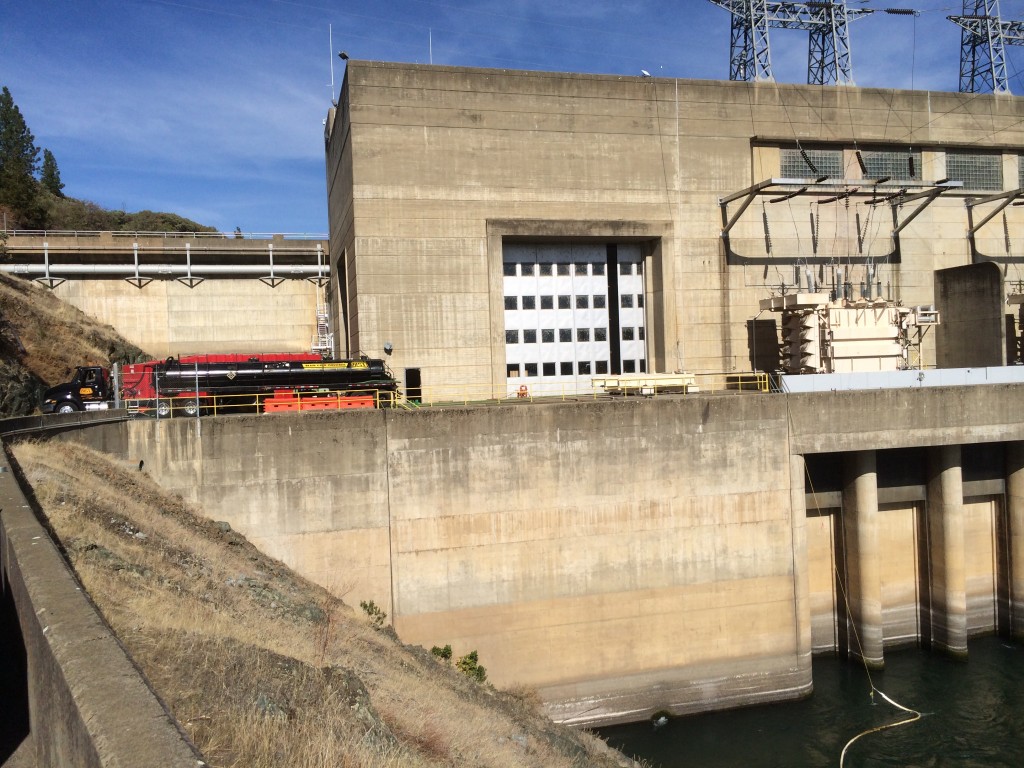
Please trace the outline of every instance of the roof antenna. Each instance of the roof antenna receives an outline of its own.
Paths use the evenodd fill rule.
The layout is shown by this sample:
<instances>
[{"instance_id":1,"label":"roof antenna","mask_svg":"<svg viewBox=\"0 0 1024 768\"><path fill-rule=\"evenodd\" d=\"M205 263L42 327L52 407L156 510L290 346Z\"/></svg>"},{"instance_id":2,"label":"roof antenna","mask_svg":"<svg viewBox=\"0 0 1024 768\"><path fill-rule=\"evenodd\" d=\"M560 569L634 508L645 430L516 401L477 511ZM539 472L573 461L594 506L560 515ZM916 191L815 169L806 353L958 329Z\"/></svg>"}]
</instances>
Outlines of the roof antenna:
<instances>
[{"instance_id":1,"label":"roof antenna","mask_svg":"<svg viewBox=\"0 0 1024 768\"><path fill-rule=\"evenodd\" d=\"M333 61L334 55L333 42L332 25L329 23L329 53L331 76L330 89L331 87L331 100L333 105L337 107L337 102L335 96L335 86L334 65Z\"/></svg>"}]
</instances>

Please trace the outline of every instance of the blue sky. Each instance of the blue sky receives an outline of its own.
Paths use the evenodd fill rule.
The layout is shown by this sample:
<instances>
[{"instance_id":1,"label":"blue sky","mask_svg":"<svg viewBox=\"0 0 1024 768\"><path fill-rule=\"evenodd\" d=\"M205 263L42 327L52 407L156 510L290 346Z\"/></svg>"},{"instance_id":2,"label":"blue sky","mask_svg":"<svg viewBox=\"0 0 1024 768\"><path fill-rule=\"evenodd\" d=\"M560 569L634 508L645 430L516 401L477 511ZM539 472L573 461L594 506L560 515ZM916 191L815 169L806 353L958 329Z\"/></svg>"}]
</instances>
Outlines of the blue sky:
<instances>
[{"instance_id":1,"label":"blue sky","mask_svg":"<svg viewBox=\"0 0 1024 768\"><path fill-rule=\"evenodd\" d=\"M331 99L331 62L337 89L344 72L335 54L344 48L352 58L471 66L635 75L642 69L663 77L726 79L728 75L729 13L703 0L313 0L0 0L0 85L8 86L40 145L55 153L68 194L112 208L166 210L227 231L326 233L327 226L322 123ZM959 0L876 0L872 4L849 0L849 8L875 8L877 12L850 24L854 79L861 86L955 91L958 87L959 29L945 17L963 12ZM780 82L806 82L807 34L796 31L772 30L773 69ZM1011 91L1024 95L1024 48L1008 49ZM1024 19L1024 0L1001 0L1003 19ZM888 6L918 9L918 16L891 16L880 11Z\"/></svg>"}]
</instances>

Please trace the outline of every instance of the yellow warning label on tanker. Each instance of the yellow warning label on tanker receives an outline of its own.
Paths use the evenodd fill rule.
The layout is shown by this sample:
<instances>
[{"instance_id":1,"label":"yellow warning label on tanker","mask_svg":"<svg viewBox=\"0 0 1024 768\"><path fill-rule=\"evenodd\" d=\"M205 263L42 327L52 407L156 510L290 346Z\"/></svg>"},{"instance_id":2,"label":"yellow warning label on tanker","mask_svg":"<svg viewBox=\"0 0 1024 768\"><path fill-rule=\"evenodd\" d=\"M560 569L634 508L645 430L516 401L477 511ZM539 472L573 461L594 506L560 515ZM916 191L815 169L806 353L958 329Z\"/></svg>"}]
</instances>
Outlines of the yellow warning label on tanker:
<instances>
[{"instance_id":1,"label":"yellow warning label on tanker","mask_svg":"<svg viewBox=\"0 0 1024 768\"><path fill-rule=\"evenodd\" d=\"M307 363L302 363L302 368L308 370L327 370L350 369L365 369L369 368L369 364L365 361L345 361L343 362Z\"/></svg>"}]
</instances>

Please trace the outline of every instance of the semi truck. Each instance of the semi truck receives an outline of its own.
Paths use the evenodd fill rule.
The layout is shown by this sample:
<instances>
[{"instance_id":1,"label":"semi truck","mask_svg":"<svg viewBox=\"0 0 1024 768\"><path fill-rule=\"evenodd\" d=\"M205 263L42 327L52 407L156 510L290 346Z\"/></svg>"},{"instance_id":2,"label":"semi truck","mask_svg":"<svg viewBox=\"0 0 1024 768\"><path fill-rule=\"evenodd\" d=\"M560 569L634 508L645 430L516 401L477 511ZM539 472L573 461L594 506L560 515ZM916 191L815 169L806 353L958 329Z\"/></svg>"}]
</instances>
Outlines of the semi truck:
<instances>
[{"instance_id":1,"label":"semi truck","mask_svg":"<svg viewBox=\"0 0 1024 768\"><path fill-rule=\"evenodd\" d=\"M96 365L78 367L72 379L45 392L41 406L42 413L67 413L124 407L133 412L164 417L259 411L270 412L386 407L394 403L398 385L383 360L364 358L334 360L307 353L265 353L261 354L203 354L121 365L112 370Z\"/></svg>"}]
</instances>

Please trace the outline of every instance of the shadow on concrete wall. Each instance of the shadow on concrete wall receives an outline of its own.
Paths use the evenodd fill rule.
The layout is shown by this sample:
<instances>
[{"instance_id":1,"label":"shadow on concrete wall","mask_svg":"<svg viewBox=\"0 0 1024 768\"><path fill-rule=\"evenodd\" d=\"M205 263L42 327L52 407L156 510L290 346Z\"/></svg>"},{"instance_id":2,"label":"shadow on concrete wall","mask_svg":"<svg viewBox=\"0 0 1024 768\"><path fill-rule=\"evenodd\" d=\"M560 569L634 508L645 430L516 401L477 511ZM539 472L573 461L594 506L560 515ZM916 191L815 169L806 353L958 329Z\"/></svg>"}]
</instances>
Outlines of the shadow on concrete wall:
<instances>
[{"instance_id":1,"label":"shadow on concrete wall","mask_svg":"<svg viewBox=\"0 0 1024 768\"><path fill-rule=\"evenodd\" d=\"M751 365L751 370L772 372L781 369L781 351L778 325L776 319L752 319L747 321L747 335L749 358Z\"/></svg>"},{"instance_id":2,"label":"shadow on concrete wall","mask_svg":"<svg viewBox=\"0 0 1024 768\"><path fill-rule=\"evenodd\" d=\"M10 757L29 734L29 712L26 651L10 586L4 578L0 598L0 766Z\"/></svg>"}]
</instances>

